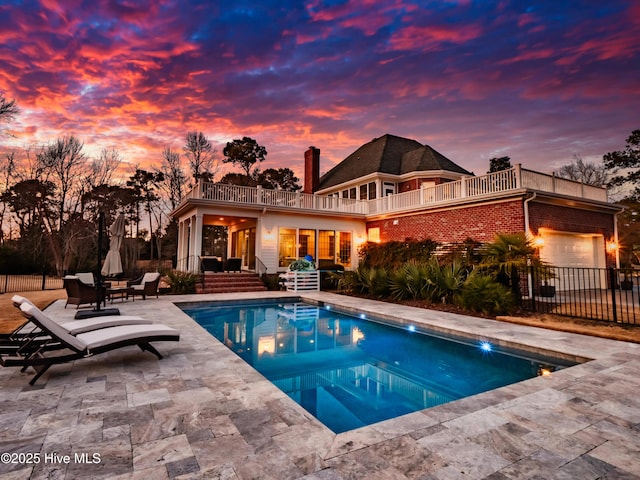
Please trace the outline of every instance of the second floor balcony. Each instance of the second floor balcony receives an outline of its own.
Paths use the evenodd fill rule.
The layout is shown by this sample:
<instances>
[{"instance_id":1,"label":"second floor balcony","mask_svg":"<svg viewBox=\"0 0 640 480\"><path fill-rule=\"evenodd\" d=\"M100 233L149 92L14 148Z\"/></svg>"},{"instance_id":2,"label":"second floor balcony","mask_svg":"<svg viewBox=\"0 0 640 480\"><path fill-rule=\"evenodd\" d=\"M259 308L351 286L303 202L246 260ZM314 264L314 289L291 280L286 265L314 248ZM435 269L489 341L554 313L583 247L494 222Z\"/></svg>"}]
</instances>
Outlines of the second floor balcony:
<instances>
[{"instance_id":1,"label":"second floor balcony","mask_svg":"<svg viewBox=\"0 0 640 480\"><path fill-rule=\"evenodd\" d=\"M312 212L337 213L367 216L407 211L434 206L459 203L475 199L479 200L495 198L511 193L530 191L542 192L589 201L602 202L608 201L606 188L597 187L522 168L518 165L510 169L480 176L465 177L460 180L398 194L385 196L371 200L360 200L267 189L259 187L247 187L206 182L202 182L189 192L184 200L197 199L230 205L302 210Z\"/></svg>"}]
</instances>

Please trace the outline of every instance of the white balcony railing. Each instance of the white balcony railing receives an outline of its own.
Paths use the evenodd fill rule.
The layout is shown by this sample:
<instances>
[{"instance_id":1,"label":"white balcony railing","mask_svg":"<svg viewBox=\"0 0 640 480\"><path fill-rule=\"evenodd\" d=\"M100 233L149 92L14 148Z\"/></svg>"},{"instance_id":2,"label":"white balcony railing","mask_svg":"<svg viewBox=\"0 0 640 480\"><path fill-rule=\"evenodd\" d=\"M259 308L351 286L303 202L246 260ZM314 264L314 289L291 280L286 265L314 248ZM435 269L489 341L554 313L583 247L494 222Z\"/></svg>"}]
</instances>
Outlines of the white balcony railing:
<instances>
[{"instance_id":1,"label":"white balcony railing","mask_svg":"<svg viewBox=\"0 0 640 480\"><path fill-rule=\"evenodd\" d=\"M279 190L266 189L259 187L249 187L203 182L187 194L187 198L195 198L220 202L261 206L285 207L289 208L311 210L319 210L337 212L367 214L367 202L363 201L335 197L305 194L298 192L291 192Z\"/></svg>"},{"instance_id":2,"label":"white balcony railing","mask_svg":"<svg viewBox=\"0 0 640 480\"><path fill-rule=\"evenodd\" d=\"M187 198L196 198L220 202L270 207L282 207L296 209L326 211L337 213L348 213L368 215L414 209L422 206L452 203L474 197L488 197L523 188L597 201L607 202L607 192L605 188L596 187L546 174L524 169L518 165L511 169L480 176L466 177L460 180L367 201L341 198L332 196L314 195L295 192L203 182L187 194Z\"/></svg>"}]
</instances>

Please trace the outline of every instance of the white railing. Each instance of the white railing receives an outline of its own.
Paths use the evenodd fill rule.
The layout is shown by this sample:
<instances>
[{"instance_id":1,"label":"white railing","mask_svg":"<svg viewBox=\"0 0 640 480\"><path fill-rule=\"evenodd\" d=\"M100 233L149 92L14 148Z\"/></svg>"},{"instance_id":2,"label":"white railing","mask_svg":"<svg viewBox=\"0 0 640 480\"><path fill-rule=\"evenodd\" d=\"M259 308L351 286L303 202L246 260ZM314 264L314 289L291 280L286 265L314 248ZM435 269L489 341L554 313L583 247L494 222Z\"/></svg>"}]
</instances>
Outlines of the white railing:
<instances>
[{"instance_id":1,"label":"white railing","mask_svg":"<svg viewBox=\"0 0 640 480\"><path fill-rule=\"evenodd\" d=\"M317 210L350 213L366 213L367 207L366 202L352 199L315 195L256 187L248 187L204 182L196 187L200 191L193 190L187 197L229 203L233 203L292 208L298 209Z\"/></svg>"},{"instance_id":2,"label":"white railing","mask_svg":"<svg viewBox=\"0 0 640 480\"><path fill-rule=\"evenodd\" d=\"M581 198L606 202L608 200L606 188L592 186L583 183L565 179L553 175L549 175L525 169L521 169L522 186L526 188Z\"/></svg>"},{"instance_id":3,"label":"white railing","mask_svg":"<svg viewBox=\"0 0 640 480\"><path fill-rule=\"evenodd\" d=\"M424 206L458 202L466 198L490 196L523 188L581 198L607 202L607 192L605 188L596 187L546 174L524 169L517 165L513 168L480 176L465 177L460 180L398 194L385 196L369 201L340 198L334 196L314 195L295 192L203 182L187 194L187 198L199 198L207 200L231 203L279 207L370 215L381 213L415 209Z\"/></svg>"},{"instance_id":4,"label":"white railing","mask_svg":"<svg viewBox=\"0 0 640 480\"><path fill-rule=\"evenodd\" d=\"M320 281L319 270L313 271L289 271L280 275L280 279L282 280L283 284L287 291L292 291L296 292L303 291L320 291Z\"/></svg>"}]
</instances>

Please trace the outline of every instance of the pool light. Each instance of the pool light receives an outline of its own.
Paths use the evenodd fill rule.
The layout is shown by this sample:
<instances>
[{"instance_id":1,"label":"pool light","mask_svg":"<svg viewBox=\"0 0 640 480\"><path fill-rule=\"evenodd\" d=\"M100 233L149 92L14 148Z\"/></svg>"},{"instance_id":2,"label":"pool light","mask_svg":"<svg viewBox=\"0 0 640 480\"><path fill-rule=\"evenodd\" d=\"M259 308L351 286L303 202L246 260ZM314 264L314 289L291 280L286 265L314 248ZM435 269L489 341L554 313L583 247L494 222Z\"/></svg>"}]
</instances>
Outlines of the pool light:
<instances>
[{"instance_id":1,"label":"pool light","mask_svg":"<svg viewBox=\"0 0 640 480\"><path fill-rule=\"evenodd\" d=\"M490 342L484 341L480 343L480 349L484 352L491 352L493 348Z\"/></svg>"},{"instance_id":2,"label":"pool light","mask_svg":"<svg viewBox=\"0 0 640 480\"><path fill-rule=\"evenodd\" d=\"M363 313L360 314L360 319L366 319L366 315Z\"/></svg>"},{"instance_id":3,"label":"pool light","mask_svg":"<svg viewBox=\"0 0 640 480\"><path fill-rule=\"evenodd\" d=\"M413 325L409 325L408 327L408 331L410 332L414 332L416 331L416 327Z\"/></svg>"}]
</instances>

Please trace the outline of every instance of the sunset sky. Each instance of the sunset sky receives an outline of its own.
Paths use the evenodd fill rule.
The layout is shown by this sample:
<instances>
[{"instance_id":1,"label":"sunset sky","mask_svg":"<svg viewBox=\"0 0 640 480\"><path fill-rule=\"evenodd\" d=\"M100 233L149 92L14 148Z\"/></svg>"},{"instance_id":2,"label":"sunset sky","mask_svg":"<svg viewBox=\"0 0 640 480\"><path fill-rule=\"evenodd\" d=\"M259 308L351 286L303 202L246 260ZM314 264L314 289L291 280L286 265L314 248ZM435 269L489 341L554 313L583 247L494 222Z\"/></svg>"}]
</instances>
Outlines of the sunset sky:
<instances>
[{"instance_id":1,"label":"sunset sky","mask_svg":"<svg viewBox=\"0 0 640 480\"><path fill-rule=\"evenodd\" d=\"M226 142L249 135L269 151L262 168L290 167L302 178L303 151L311 144L321 149L322 172L372 138L388 133L411 138L431 146L466 169L485 174L491 157L509 155L513 162L545 173L572 161L574 154L599 163L604 153L621 149L632 130L640 128L640 3L636 0L463 1L348 0L272 1L199 1L5 0L0 3L0 92L17 103L21 113L9 124L0 125L0 152L46 143L70 133L84 141L86 154L97 155L101 149L115 147L126 161L148 169L159 165L164 147L182 150L188 130L203 131L221 153Z\"/></svg>"}]
</instances>

